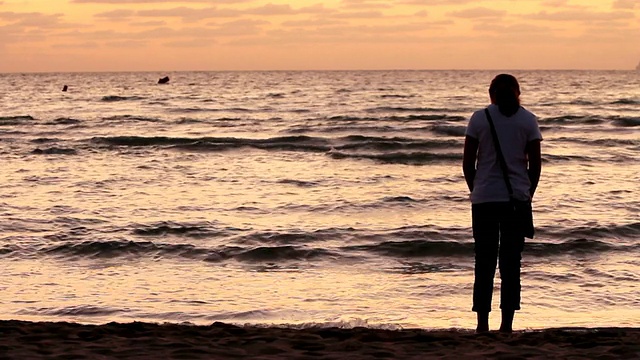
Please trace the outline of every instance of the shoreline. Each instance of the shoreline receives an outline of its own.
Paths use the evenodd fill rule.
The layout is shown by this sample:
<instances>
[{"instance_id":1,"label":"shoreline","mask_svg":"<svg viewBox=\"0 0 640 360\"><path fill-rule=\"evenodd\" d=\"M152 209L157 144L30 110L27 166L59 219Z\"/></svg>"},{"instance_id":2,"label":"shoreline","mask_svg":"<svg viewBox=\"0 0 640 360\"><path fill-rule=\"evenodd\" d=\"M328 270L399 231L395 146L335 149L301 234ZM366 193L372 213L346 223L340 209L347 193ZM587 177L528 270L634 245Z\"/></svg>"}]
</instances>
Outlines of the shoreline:
<instances>
[{"instance_id":1,"label":"shoreline","mask_svg":"<svg viewBox=\"0 0 640 360\"><path fill-rule=\"evenodd\" d=\"M139 322L87 325L65 322L34 322L3 319L0 323L0 359L46 359L57 358L80 359L324 359L454 359L509 358L537 359L590 358L614 359L621 358L640 358L640 328L611 327L601 328L552 328L537 330L517 331L511 334L504 334L494 331L475 335L472 330L430 330L418 329L386 330L358 327L350 329L332 328L314 328L296 329L276 327L240 326L217 322L207 326L176 324L160 324Z\"/></svg>"}]
</instances>

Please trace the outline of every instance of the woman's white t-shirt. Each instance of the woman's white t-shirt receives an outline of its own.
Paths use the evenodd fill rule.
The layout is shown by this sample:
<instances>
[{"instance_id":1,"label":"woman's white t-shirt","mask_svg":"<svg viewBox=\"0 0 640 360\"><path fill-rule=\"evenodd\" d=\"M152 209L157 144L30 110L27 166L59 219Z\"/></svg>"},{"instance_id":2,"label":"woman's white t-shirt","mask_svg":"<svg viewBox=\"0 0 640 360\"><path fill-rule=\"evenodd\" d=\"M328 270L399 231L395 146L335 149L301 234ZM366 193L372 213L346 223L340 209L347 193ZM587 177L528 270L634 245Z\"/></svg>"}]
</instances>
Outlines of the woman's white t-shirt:
<instances>
[{"instance_id":1,"label":"woman's white t-shirt","mask_svg":"<svg viewBox=\"0 0 640 360\"><path fill-rule=\"evenodd\" d=\"M526 151L526 144L534 140L543 140L535 115L521 107L512 117L507 117L501 114L497 105L492 104L488 108L494 123L500 144L509 172L509 176L515 199L526 200L530 199L529 190L531 186L527 170L528 161ZM466 135L478 140L479 144L477 159L477 167L471 199L472 204L490 202L504 202L509 201L509 194L503 176L502 170L498 161L489 124L483 109L475 112L471 117L466 130Z\"/></svg>"}]
</instances>

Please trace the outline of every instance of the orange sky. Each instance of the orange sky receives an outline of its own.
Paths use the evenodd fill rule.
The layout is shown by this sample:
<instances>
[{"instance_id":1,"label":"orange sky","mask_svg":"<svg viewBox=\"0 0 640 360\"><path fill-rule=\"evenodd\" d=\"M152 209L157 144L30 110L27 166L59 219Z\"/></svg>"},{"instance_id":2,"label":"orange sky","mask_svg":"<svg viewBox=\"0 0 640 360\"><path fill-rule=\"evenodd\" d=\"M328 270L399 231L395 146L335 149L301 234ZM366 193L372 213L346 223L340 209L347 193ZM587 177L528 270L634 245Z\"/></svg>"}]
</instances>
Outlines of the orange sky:
<instances>
[{"instance_id":1,"label":"orange sky","mask_svg":"<svg viewBox=\"0 0 640 360\"><path fill-rule=\"evenodd\" d=\"M281 70L316 69L633 69L640 60L640 0L328 0L265 0L0 0L0 72L69 71Z\"/></svg>"}]
</instances>

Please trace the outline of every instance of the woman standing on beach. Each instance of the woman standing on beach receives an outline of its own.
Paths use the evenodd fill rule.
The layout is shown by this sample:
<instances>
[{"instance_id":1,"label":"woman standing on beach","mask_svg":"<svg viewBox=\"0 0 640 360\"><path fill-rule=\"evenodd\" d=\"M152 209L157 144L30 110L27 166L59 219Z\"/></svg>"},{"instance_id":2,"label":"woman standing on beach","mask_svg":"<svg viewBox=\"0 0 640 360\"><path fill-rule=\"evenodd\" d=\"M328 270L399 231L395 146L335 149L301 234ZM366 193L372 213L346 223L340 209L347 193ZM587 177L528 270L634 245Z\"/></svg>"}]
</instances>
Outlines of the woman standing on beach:
<instances>
[{"instance_id":1,"label":"woman standing on beach","mask_svg":"<svg viewBox=\"0 0 640 360\"><path fill-rule=\"evenodd\" d=\"M507 74L500 74L492 80L489 90L491 104L485 109L477 111L471 117L466 132L463 161L463 170L466 182L471 193L473 234L475 247L475 275L472 310L477 313L477 332L488 331L495 271L499 263L501 283L501 301L502 321L499 331L511 333L514 314L520 307L520 278L521 254L524 244L524 233L515 222L512 200L530 201L533 197L540 177L541 167L541 156L540 143L542 139L535 115L520 106L520 88L516 78ZM500 165L500 159L492 132L492 120L505 164ZM507 169L508 178L504 176L503 167Z\"/></svg>"}]
</instances>

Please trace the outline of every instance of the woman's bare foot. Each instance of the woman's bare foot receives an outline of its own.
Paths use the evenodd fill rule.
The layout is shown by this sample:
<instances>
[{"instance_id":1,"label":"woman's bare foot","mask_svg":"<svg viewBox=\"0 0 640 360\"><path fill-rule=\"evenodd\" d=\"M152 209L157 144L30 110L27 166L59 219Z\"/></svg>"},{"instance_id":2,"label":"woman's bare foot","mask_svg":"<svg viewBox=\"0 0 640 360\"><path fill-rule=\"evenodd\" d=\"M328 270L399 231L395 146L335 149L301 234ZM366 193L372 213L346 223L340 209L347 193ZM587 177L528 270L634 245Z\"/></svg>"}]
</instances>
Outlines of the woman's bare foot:
<instances>
[{"instance_id":1,"label":"woman's bare foot","mask_svg":"<svg viewBox=\"0 0 640 360\"><path fill-rule=\"evenodd\" d=\"M515 311L513 310L502 310L502 320L501 325L499 329L500 332L505 333L510 333L514 332L512 327Z\"/></svg>"},{"instance_id":2,"label":"woman's bare foot","mask_svg":"<svg viewBox=\"0 0 640 360\"><path fill-rule=\"evenodd\" d=\"M478 312L477 315L477 324L476 333L488 332L489 330L489 313L482 313Z\"/></svg>"},{"instance_id":3,"label":"woman's bare foot","mask_svg":"<svg viewBox=\"0 0 640 360\"><path fill-rule=\"evenodd\" d=\"M478 325L475 331L477 333L481 333L488 332L489 330L489 326L487 325Z\"/></svg>"},{"instance_id":4,"label":"woman's bare foot","mask_svg":"<svg viewBox=\"0 0 640 360\"><path fill-rule=\"evenodd\" d=\"M501 326L499 329L499 332L504 333L512 333L513 331L512 327Z\"/></svg>"}]
</instances>

